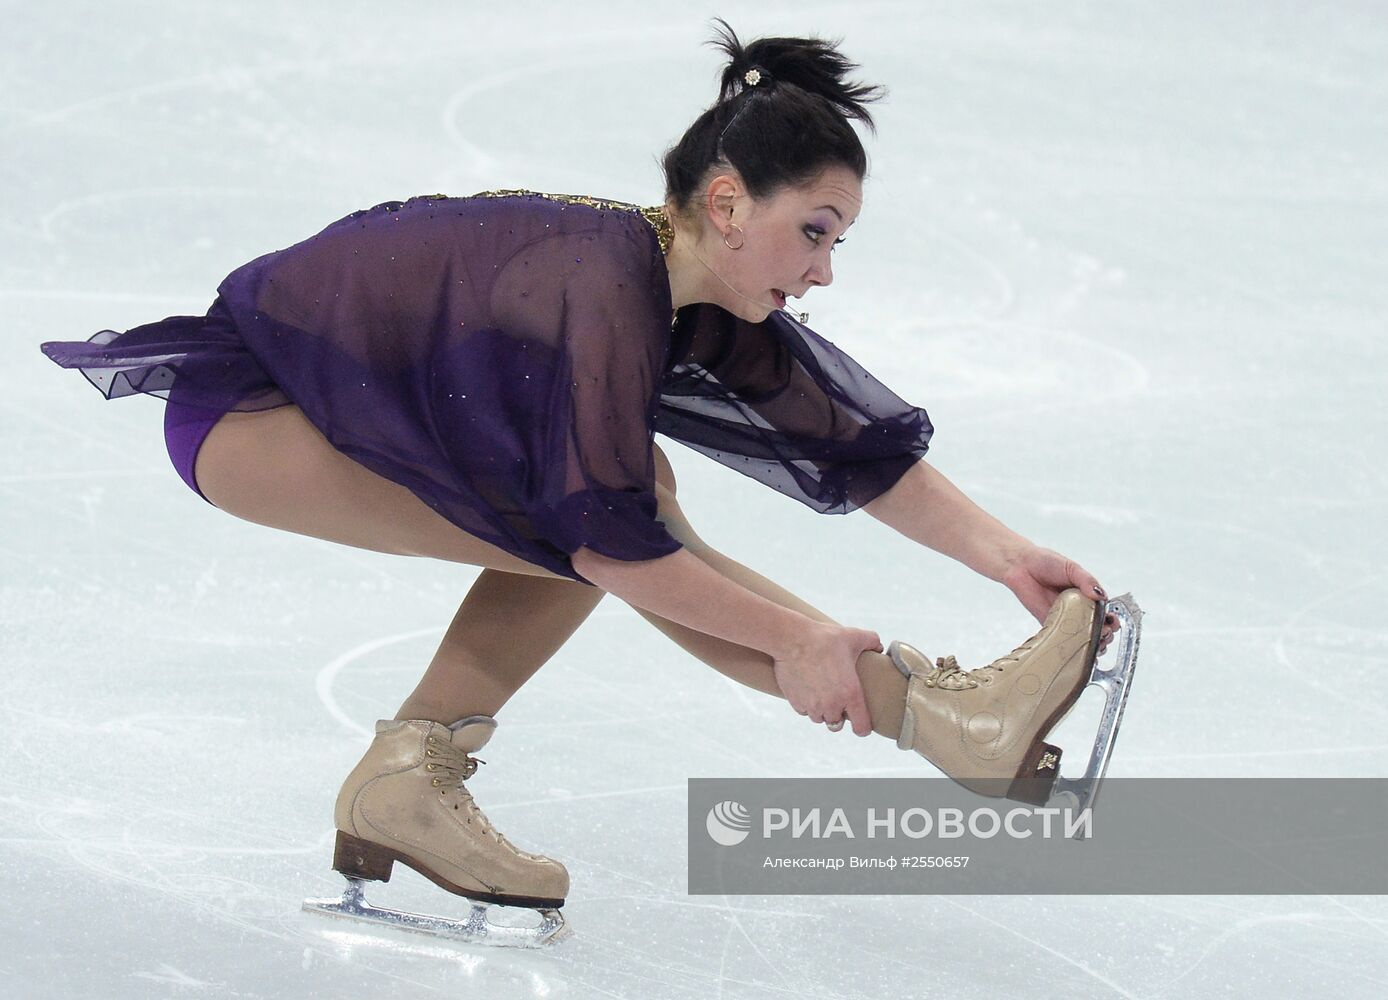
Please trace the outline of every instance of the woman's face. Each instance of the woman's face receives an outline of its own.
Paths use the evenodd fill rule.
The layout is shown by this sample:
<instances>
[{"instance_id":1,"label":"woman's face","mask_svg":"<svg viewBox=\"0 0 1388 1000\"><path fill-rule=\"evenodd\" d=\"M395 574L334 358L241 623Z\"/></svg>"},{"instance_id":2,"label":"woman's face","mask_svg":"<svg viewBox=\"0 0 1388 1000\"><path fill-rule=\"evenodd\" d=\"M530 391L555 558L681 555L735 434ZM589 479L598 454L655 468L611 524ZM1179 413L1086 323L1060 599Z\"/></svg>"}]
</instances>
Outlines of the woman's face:
<instances>
[{"instance_id":1,"label":"woman's face","mask_svg":"<svg viewBox=\"0 0 1388 1000\"><path fill-rule=\"evenodd\" d=\"M745 238L737 251L721 245L720 263L729 289L723 290L728 301L719 304L744 320L759 322L786 304L786 298L801 298L812 286L828 286L833 280L831 256L835 245L860 214L863 197L862 183L853 171L843 166L828 167L820 176L803 187L783 189L768 199L758 200L744 194L731 200L731 216L721 217L729 244L737 245L740 238L736 229L727 229L729 221L741 227Z\"/></svg>"}]
</instances>

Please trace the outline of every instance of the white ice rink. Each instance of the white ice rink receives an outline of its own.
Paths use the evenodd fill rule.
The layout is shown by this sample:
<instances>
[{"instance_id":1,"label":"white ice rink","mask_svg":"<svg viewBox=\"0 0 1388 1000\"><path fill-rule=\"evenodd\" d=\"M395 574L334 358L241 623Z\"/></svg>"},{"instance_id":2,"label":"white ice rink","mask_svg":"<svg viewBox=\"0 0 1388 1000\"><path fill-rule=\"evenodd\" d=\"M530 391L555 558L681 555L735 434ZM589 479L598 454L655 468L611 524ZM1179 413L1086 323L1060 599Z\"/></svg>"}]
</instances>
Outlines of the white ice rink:
<instances>
[{"instance_id":1,"label":"white ice rink","mask_svg":"<svg viewBox=\"0 0 1388 1000\"><path fill-rule=\"evenodd\" d=\"M331 893L332 801L376 717L390 717L425 665L476 570L339 547L236 520L204 503L178 479L163 448L161 402L145 397L107 402L79 376L46 361L37 344L205 310L225 273L359 208L417 194L517 187L658 203L660 154L714 97L718 54L702 45L717 14L742 34L838 35L866 81L887 84L861 219L835 257L835 285L807 297L811 325L932 416L934 463L1004 522L1092 568L1112 593L1132 590L1148 613L1141 662L1109 775L1388 777L1388 642L1385 527L1388 318L1388 7L1376 2L916 3L339 3L8 3L0 48L0 334L6 374L0 400L0 610L4 687L0 700L0 995L9 998L287 997L820 998L978 997L1380 997L1388 994L1388 902L1372 896L687 896L685 782L692 777L932 774L889 741L810 726L780 702L739 689L679 650L612 597L506 709L471 790L508 837L570 866L572 939L545 953L517 953L351 930L298 911L304 896ZM1035 624L1006 590L858 515L826 518L671 443L684 508L705 538L844 621L977 665L1013 647ZM455 901L399 867L378 902L460 913Z\"/></svg>"}]
</instances>

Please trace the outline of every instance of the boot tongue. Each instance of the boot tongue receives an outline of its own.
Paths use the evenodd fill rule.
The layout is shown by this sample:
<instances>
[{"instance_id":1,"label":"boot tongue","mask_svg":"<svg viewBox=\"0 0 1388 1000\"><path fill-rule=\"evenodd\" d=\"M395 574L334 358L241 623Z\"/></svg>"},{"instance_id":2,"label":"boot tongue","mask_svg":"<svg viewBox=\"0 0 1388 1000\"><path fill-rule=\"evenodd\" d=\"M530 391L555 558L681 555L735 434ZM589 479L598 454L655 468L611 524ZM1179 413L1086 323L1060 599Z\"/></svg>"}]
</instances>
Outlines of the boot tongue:
<instances>
[{"instance_id":1,"label":"boot tongue","mask_svg":"<svg viewBox=\"0 0 1388 1000\"><path fill-rule=\"evenodd\" d=\"M482 748L490 739L497 726L496 719L483 715L474 715L459 720L446 727L452 732L452 744L468 753L474 753Z\"/></svg>"}]
</instances>

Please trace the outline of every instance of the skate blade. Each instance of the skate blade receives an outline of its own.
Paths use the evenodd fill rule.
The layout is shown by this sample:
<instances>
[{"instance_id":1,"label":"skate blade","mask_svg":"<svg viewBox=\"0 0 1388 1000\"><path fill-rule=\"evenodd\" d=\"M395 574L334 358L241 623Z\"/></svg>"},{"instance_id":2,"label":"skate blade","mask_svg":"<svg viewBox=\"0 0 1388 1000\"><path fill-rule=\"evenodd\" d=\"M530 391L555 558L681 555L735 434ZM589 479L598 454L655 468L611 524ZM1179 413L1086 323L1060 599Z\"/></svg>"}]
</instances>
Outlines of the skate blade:
<instances>
[{"instance_id":1,"label":"skate blade","mask_svg":"<svg viewBox=\"0 0 1388 1000\"><path fill-rule=\"evenodd\" d=\"M1118 646L1113 666L1106 670L1096 658L1086 685L1097 685L1105 691L1105 702L1092 751L1083 776L1074 779L1057 777L1046 805L1050 808L1070 809L1076 815L1094 807L1102 779L1105 775L1126 702L1138 654L1143 613L1130 592L1107 602L1104 613L1114 613L1120 624Z\"/></svg>"},{"instance_id":2,"label":"skate blade","mask_svg":"<svg viewBox=\"0 0 1388 1000\"><path fill-rule=\"evenodd\" d=\"M495 924L487 919L488 904L472 901L467 919L459 920L375 906L365 899L362 880L347 876L347 886L341 898L306 899L301 907L304 911L394 928L462 942L504 947L543 947L567 937L571 931L558 909L535 909L541 921L535 926L511 926Z\"/></svg>"}]
</instances>

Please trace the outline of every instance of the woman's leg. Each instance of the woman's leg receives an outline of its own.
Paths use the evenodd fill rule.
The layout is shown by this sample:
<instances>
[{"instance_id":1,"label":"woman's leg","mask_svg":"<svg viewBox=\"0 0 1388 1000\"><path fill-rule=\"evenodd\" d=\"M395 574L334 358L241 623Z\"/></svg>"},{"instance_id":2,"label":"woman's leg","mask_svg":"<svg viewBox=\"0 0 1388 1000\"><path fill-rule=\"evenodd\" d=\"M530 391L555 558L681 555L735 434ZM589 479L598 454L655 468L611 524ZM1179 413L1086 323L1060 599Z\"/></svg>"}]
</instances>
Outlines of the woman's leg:
<instances>
[{"instance_id":1,"label":"woman's leg","mask_svg":"<svg viewBox=\"0 0 1388 1000\"><path fill-rule=\"evenodd\" d=\"M398 719L424 719L448 724L472 714L492 715L572 634L605 595L599 590L555 575L467 534L431 509L407 489L381 477L336 450L294 405L253 413L229 412L212 428L197 457L196 480L214 505L243 519L281 529L380 552L429 557L484 567L463 601L421 681L397 713Z\"/></svg>"},{"instance_id":2,"label":"woman's leg","mask_svg":"<svg viewBox=\"0 0 1388 1000\"><path fill-rule=\"evenodd\" d=\"M289 405L263 411L227 413L211 430L199 451L194 475L205 496L217 507L245 520L304 535L389 554L428 557L554 580L567 579L519 558L468 533L444 518L404 487L378 475L335 449L296 405Z\"/></svg>"},{"instance_id":3,"label":"woman's leg","mask_svg":"<svg viewBox=\"0 0 1388 1000\"><path fill-rule=\"evenodd\" d=\"M294 405L252 413L230 412L211 430L197 457L196 479L214 505L244 520L375 551L442 559L486 568L464 601L420 685L401 707L401 713L422 712L423 718L493 713L573 633L601 599L602 592L555 575L462 531L401 486L379 476L336 450ZM818 620L832 620L782 588L708 546L694 532L676 501L673 471L658 447L656 453L660 515L673 535L717 570L756 592ZM769 656L642 612L657 628L695 656L736 681L770 694L780 695ZM875 730L894 739L899 731L906 681L885 655L864 652L858 663Z\"/></svg>"},{"instance_id":4,"label":"woman's leg","mask_svg":"<svg viewBox=\"0 0 1388 1000\"><path fill-rule=\"evenodd\" d=\"M477 578L457 612L421 681L394 717L398 720L423 719L448 724L470 715L496 716L501 706L568 640L606 594L597 588L562 579L547 579L487 569Z\"/></svg>"}]
</instances>

